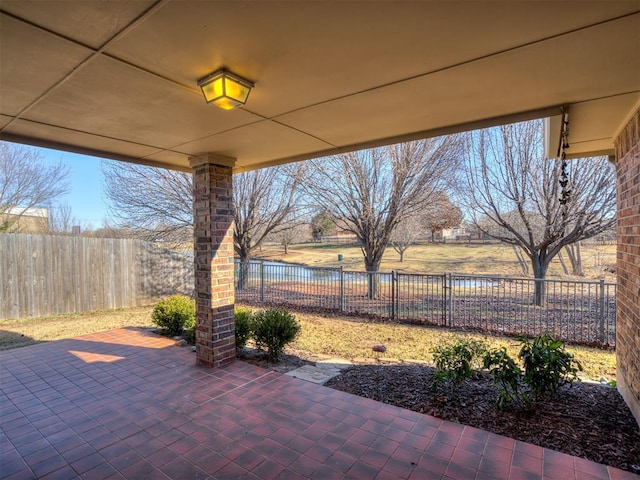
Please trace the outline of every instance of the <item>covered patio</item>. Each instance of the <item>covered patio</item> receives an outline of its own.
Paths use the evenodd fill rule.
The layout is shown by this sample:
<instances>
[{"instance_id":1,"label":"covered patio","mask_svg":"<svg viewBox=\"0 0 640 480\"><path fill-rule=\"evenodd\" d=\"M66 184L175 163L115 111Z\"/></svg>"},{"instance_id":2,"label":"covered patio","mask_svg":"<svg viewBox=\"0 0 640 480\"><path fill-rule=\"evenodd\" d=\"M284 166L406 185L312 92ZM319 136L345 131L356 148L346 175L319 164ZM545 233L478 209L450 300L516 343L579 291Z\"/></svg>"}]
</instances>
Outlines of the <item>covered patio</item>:
<instances>
[{"instance_id":1,"label":"covered patio","mask_svg":"<svg viewBox=\"0 0 640 480\"><path fill-rule=\"evenodd\" d=\"M2 424L0 475L6 480L29 479L228 479L460 479L633 479L637 475L498 435L355 396L238 361L226 367L213 369L195 366L191 350L174 346L174 341L137 329L123 329L0 352L0 373Z\"/></svg>"},{"instance_id":2,"label":"covered patio","mask_svg":"<svg viewBox=\"0 0 640 480\"><path fill-rule=\"evenodd\" d=\"M640 422L640 99L640 4L638 0L547 2L278 2L143 0L134 2L1 0L0 11L0 139L148 165L193 172L197 319L197 367L191 355L132 332L57 342L2 354L3 396L3 468L12 464L16 478L84 472L105 467L96 477L140 477L144 471L180 478L176 465L192 473L217 471L215 478L289 477L348 478L399 477L427 478L444 475L454 478L542 477L613 478L624 474L562 455L268 373L234 362L232 174L245 170L535 118L548 118L547 156L557 157L562 114L568 112L570 124L568 158L607 155L617 164L618 188L618 388ZM256 84L245 106L228 111L206 104L197 82L223 66ZM204 458L213 458L210 470L203 468ZM124 451L133 448L132 460Z\"/></svg>"}]
</instances>

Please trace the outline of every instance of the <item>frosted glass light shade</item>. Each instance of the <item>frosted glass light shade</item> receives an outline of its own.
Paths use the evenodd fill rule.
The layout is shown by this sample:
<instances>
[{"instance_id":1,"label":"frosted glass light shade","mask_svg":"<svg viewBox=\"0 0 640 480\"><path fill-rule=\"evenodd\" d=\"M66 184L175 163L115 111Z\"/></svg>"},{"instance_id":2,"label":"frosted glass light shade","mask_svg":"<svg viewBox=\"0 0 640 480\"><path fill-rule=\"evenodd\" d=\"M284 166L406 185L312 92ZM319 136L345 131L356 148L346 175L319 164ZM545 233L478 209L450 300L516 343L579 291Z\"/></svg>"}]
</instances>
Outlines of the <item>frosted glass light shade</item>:
<instances>
[{"instance_id":1,"label":"frosted glass light shade","mask_svg":"<svg viewBox=\"0 0 640 480\"><path fill-rule=\"evenodd\" d=\"M207 103L211 103L225 110L229 110L245 104L251 90L254 85L253 83L224 69L221 69L199 80L198 85L202 91Z\"/></svg>"}]
</instances>

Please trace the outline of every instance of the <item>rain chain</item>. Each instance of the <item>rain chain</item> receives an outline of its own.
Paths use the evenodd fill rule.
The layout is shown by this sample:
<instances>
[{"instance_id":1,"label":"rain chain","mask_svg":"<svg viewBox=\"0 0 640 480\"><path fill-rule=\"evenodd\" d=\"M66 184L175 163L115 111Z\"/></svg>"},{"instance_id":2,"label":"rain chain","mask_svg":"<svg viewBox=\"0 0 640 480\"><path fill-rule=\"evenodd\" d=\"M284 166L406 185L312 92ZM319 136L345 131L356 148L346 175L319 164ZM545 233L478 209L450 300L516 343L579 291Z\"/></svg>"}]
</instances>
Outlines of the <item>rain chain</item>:
<instances>
[{"instance_id":1,"label":"rain chain","mask_svg":"<svg viewBox=\"0 0 640 480\"><path fill-rule=\"evenodd\" d=\"M568 162L567 162L565 149L569 148L568 138L569 132L568 127L569 123L568 118L568 113L563 109L561 133L560 146L561 170L561 174L559 180L559 184L561 188L561 192L559 200L560 204L565 207L563 210L563 219L566 219L567 211L566 205L570 198L571 191L569 188L569 180L567 172Z\"/></svg>"}]
</instances>

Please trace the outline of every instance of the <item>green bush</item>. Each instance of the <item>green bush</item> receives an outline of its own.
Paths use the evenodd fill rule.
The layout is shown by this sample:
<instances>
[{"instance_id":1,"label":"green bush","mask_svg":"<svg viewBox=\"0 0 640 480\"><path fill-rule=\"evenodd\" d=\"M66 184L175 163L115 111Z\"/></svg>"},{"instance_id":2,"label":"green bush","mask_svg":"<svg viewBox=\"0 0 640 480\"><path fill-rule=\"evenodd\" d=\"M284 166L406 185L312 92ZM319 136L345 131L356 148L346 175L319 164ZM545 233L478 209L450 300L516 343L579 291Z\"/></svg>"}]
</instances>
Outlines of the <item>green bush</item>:
<instances>
[{"instance_id":1,"label":"green bush","mask_svg":"<svg viewBox=\"0 0 640 480\"><path fill-rule=\"evenodd\" d=\"M486 344L480 340L461 338L457 338L455 342L433 348L433 358L437 370L433 376L435 389L445 380L448 384L457 385L461 383L466 379L473 377L476 373L475 368L480 366L480 362L486 350Z\"/></svg>"},{"instance_id":2,"label":"green bush","mask_svg":"<svg viewBox=\"0 0 640 480\"><path fill-rule=\"evenodd\" d=\"M256 346L260 350L266 350L269 358L272 362L276 362L283 351L285 346L294 340L299 333L301 328L293 314L283 309L270 309L256 312L253 316L253 336Z\"/></svg>"},{"instance_id":3,"label":"green bush","mask_svg":"<svg viewBox=\"0 0 640 480\"><path fill-rule=\"evenodd\" d=\"M505 347L484 353L483 367L489 371L494 383L498 388L498 394L497 405L499 409L504 409L509 403L514 403L521 407L530 407L530 398L527 391L523 391L522 386L523 373L521 369L508 354Z\"/></svg>"},{"instance_id":4,"label":"green bush","mask_svg":"<svg viewBox=\"0 0 640 480\"><path fill-rule=\"evenodd\" d=\"M242 349L246 344L252 333L253 325L253 316L252 311L246 308L239 307L235 309L235 340L237 349Z\"/></svg>"},{"instance_id":5,"label":"green bush","mask_svg":"<svg viewBox=\"0 0 640 480\"><path fill-rule=\"evenodd\" d=\"M185 296L175 295L160 301L154 308L152 315L153 323L162 329L168 335L173 336L182 334L184 328L189 329L195 327L195 301Z\"/></svg>"},{"instance_id":6,"label":"green bush","mask_svg":"<svg viewBox=\"0 0 640 480\"><path fill-rule=\"evenodd\" d=\"M565 351L565 343L561 340L557 340L549 333L542 333L531 341L523 337L517 337L522 346L518 356L523 362L524 370L519 367L507 353L505 348L488 352L484 358L484 368L488 369L495 383L499 388L499 397L497 402L498 408L504 408L507 403L515 403L525 407L531 406L532 400L538 400L542 395L555 393L561 385L577 380L577 372L582 370L582 366L570 353Z\"/></svg>"},{"instance_id":7,"label":"green bush","mask_svg":"<svg viewBox=\"0 0 640 480\"><path fill-rule=\"evenodd\" d=\"M531 341L523 337L518 337L522 344L519 356L524 366L524 381L536 399L546 394L554 394L561 385L572 382L577 379L577 372L582 370L581 364L575 359L573 355L565 350L565 343L561 340L557 340L549 333L543 333Z\"/></svg>"}]
</instances>

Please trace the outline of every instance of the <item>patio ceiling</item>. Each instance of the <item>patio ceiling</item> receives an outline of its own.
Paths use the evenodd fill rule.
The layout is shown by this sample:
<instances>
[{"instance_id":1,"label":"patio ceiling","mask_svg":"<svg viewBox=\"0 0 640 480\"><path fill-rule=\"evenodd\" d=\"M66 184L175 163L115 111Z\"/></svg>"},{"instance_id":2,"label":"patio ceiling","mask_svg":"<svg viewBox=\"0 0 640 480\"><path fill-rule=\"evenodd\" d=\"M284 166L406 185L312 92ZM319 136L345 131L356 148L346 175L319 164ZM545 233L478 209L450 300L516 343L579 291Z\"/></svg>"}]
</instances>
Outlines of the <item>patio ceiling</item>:
<instances>
[{"instance_id":1,"label":"patio ceiling","mask_svg":"<svg viewBox=\"0 0 640 480\"><path fill-rule=\"evenodd\" d=\"M189 156L209 152L237 159L236 170L240 170L528 118L558 115L561 104L570 106L570 157L613 153L613 139L640 102L640 1L456 2L304 2L185 1L171 0L124 2L86 0L64 1L0 0L0 138L7 140L141 163L186 170ZM205 103L195 81L223 65L257 83L245 107L227 112Z\"/></svg>"}]
</instances>

